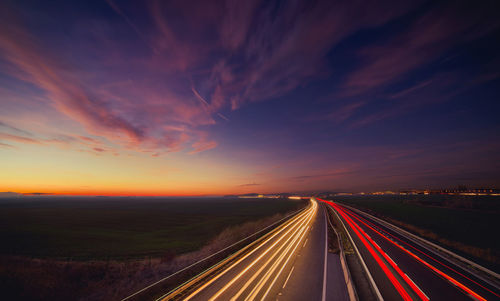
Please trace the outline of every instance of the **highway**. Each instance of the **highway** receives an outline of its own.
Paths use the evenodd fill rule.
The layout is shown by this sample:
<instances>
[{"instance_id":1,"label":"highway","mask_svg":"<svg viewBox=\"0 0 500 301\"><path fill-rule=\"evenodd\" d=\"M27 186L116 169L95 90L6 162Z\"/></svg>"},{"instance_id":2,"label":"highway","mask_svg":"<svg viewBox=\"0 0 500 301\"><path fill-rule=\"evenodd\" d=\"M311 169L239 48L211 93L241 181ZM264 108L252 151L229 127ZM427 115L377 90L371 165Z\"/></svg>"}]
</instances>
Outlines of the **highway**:
<instances>
[{"instance_id":1,"label":"highway","mask_svg":"<svg viewBox=\"0 0 500 301\"><path fill-rule=\"evenodd\" d=\"M383 299L388 300L472 300L500 300L500 291L491 281L475 274L449 261L436 251L416 241L404 233L379 220L364 213L330 201L317 199L333 208L345 226L358 249Z\"/></svg>"},{"instance_id":2,"label":"highway","mask_svg":"<svg viewBox=\"0 0 500 301\"><path fill-rule=\"evenodd\" d=\"M326 220L323 205L311 199L309 207L272 231L260 242L244 253L220 263L174 290L157 299L162 301L171 300L348 300L346 289L340 268L340 262L327 252ZM333 258L330 263L327 258Z\"/></svg>"}]
</instances>

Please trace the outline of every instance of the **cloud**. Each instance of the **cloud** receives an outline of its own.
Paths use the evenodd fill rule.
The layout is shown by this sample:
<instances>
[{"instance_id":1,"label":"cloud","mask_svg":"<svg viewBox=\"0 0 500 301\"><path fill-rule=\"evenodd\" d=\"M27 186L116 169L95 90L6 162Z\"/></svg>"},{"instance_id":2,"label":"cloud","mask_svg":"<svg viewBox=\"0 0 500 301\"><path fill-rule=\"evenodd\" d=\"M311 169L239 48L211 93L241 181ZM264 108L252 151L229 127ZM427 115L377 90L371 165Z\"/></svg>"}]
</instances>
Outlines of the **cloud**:
<instances>
[{"instance_id":1,"label":"cloud","mask_svg":"<svg viewBox=\"0 0 500 301\"><path fill-rule=\"evenodd\" d=\"M0 127L1 127L8 130L15 132L15 133L27 136L32 136L32 133L29 132L18 128L5 123L1 121L0 122Z\"/></svg>"},{"instance_id":2,"label":"cloud","mask_svg":"<svg viewBox=\"0 0 500 301\"><path fill-rule=\"evenodd\" d=\"M216 96L224 98L226 103L234 110L248 102L260 101L281 96L315 78L325 75L325 58L329 50L345 37L361 29L380 25L408 11L413 5L403 5L384 0L376 6L369 6L360 1L343 2L317 1L313 3L289 2L280 6L280 14L274 14L275 4L271 2L260 6L258 10L248 9L240 19L233 18L236 13L229 12L222 24L232 24L237 30L227 34L223 31L222 44L227 46L233 51L230 56L221 60L213 67L211 79L219 91ZM247 31L249 24L259 24ZM354 13L361 17L352 18ZM244 5L252 6L251 2Z\"/></svg>"},{"instance_id":3,"label":"cloud","mask_svg":"<svg viewBox=\"0 0 500 301\"><path fill-rule=\"evenodd\" d=\"M150 11L158 33L157 44L161 54L153 59L155 65L181 71L187 75L191 82L190 88L195 96L210 113L221 113L220 110L229 109L235 110L250 102L262 101L281 96L306 83L310 80L323 76L327 72L325 59L330 49L344 38L362 29L381 25L405 13L416 6L418 2L410 4L393 1L382 1L374 6L368 6L362 1L340 2L325 1L276 3L251 0L249 1L231 1L211 2L201 1L168 3L159 1L152 1ZM278 5L280 14L274 13ZM353 13L360 17L352 18ZM209 69L209 76L204 76Z\"/></svg>"},{"instance_id":4,"label":"cloud","mask_svg":"<svg viewBox=\"0 0 500 301\"><path fill-rule=\"evenodd\" d=\"M7 148L17 148L13 146L8 144L2 143L0 141L0 147Z\"/></svg>"},{"instance_id":5,"label":"cloud","mask_svg":"<svg viewBox=\"0 0 500 301\"><path fill-rule=\"evenodd\" d=\"M343 124L352 129L366 126L384 120L396 117L430 105L447 101L471 87L496 78L494 72L488 76L464 74L456 70L446 72L434 67L433 73L417 74L459 45L472 41L492 32L500 27L500 22L484 2L471 8L466 1L451 1L453 2L436 3L428 9L417 14L410 23L396 33L378 42L364 46L357 53L359 65L348 74L337 89L329 98L334 101L330 113L320 118L331 120L338 124ZM419 78L414 83L408 84L411 77Z\"/></svg>"},{"instance_id":6,"label":"cloud","mask_svg":"<svg viewBox=\"0 0 500 301\"><path fill-rule=\"evenodd\" d=\"M13 135L5 133L0 133L0 139L5 140L13 141L15 142L22 143L37 144L41 144L43 143L39 141L32 138L25 137L16 135Z\"/></svg>"},{"instance_id":7,"label":"cloud","mask_svg":"<svg viewBox=\"0 0 500 301\"><path fill-rule=\"evenodd\" d=\"M220 113L217 113L217 115L221 118L226 121L231 121L229 119Z\"/></svg>"},{"instance_id":8,"label":"cloud","mask_svg":"<svg viewBox=\"0 0 500 301\"><path fill-rule=\"evenodd\" d=\"M400 91L386 94L382 96L386 103L384 107L381 107L361 116L351 118L347 124L349 128L359 128L379 121L404 115L409 112L414 112L417 110L428 107L431 105L448 101L457 95L463 92L471 86L463 85L457 88L455 83L459 81L465 81L468 75L444 73L438 73L431 78L413 85Z\"/></svg>"},{"instance_id":9,"label":"cloud","mask_svg":"<svg viewBox=\"0 0 500 301\"><path fill-rule=\"evenodd\" d=\"M13 192L0 192L0 198L4 198L17 197L15 198L19 197L21 197L24 195L19 193Z\"/></svg>"},{"instance_id":10,"label":"cloud","mask_svg":"<svg viewBox=\"0 0 500 301\"><path fill-rule=\"evenodd\" d=\"M254 183L249 183L245 184L237 185L240 187L250 187L259 186L262 184Z\"/></svg>"},{"instance_id":11,"label":"cloud","mask_svg":"<svg viewBox=\"0 0 500 301\"><path fill-rule=\"evenodd\" d=\"M123 134L132 142L138 143L145 137L142 130L112 111L106 103L92 95L75 79L68 75L62 76L65 68L55 59L45 53L43 49L39 47L34 37L23 29L12 17L3 16L9 21L8 25L3 23L0 30L0 48L5 58L20 69L27 76L21 79L29 81L45 90L49 95L55 107L61 112L84 125L89 132L96 134L103 134L115 141L117 135Z\"/></svg>"},{"instance_id":12,"label":"cloud","mask_svg":"<svg viewBox=\"0 0 500 301\"><path fill-rule=\"evenodd\" d=\"M84 127L88 133L103 140L79 138L79 143L97 145L106 142L115 143L124 148L138 151L156 148L160 152L181 151L187 143L194 145L197 152L216 147L216 142L197 141L198 136L161 131L164 125L187 125L194 131L198 125L215 124L211 112L195 103L195 99L183 92L153 88L158 85L152 81L135 82L130 80L117 84L115 75L111 83L107 76L94 72L90 78L84 71L72 67L71 63L54 50L48 51L41 41L23 27L12 10L3 6L4 17L0 23L0 55L14 67L9 69L9 75L23 81L31 83L45 91L53 106L61 113ZM132 62L135 73L146 75L141 78L154 78L155 69L147 69L151 66L147 64L136 65ZM28 136L27 132L22 134L18 128L2 123L0 127ZM90 49L94 43L89 43L82 47L87 47L88 53L97 53L101 50ZM101 49L106 53L115 53L121 45L114 49ZM34 139L16 139L20 142L35 143ZM113 2L109 2L113 9L120 10ZM123 62L119 62L119 66L129 66ZM105 65L110 63L104 61L98 63ZM65 142L60 139L52 142ZM125 50L119 53L129 53ZM68 132L68 136L74 135Z\"/></svg>"},{"instance_id":13,"label":"cloud","mask_svg":"<svg viewBox=\"0 0 500 301\"><path fill-rule=\"evenodd\" d=\"M471 5L466 1L451 1L441 4L437 4L430 10L419 17L405 30L387 41L377 45L366 47L359 52L360 67L349 75L345 81L343 94L348 96L366 93L374 89L386 86L391 83L401 80L403 76L434 60L454 46L480 37L495 30L500 24L496 15L491 10L486 2L476 4L473 9L467 6Z\"/></svg>"},{"instance_id":14,"label":"cloud","mask_svg":"<svg viewBox=\"0 0 500 301\"><path fill-rule=\"evenodd\" d=\"M64 40L21 24L11 9L3 7L0 25L0 51L8 66L7 74L42 89L57 111L83 128L78 135L61 129L68 136L94 137L94 141L79 137L74 143L85 145L88 150L95 148L109 149L113 147L159 155L174 151L198 152L216 147L218 142L210 137L209 126L231 119L230 112L248 104L283 96L315 79L320 79L336 71L328 69L330 52L346 38L363 30L379 27L414 10L421 2L383 1L367 5L365 1L323 1L269 2L256 0L244 1L150 1L142 12L150 15L151 24L132 16L130 7L117 5L117 1L107 0L108 5L122 18L93 19L83 16L74 21L67 27L76 44L48 45L51 40ZM460 24L460 9L454 9L451 4L439 4L429 12L421 15L404 30L380 44L368 46L359 52L360 66L342 82L342 96L363 95L391 83L426 62L431 61L453 45L479 36L487 31L473 29L492 20L478 20L477 13ZM360 126L397 114L410 106L394 103L394 111L374 116L361 116L357 114L369 101L360 97L354 103L339 102L339 108L327 117L339 124L357 120ZM391 95L394 102L414 92L401 90L399 95ZM42 143L65 143L64 139L48 137ZM16 125L10 125L9 133L30 138L27 134L15 132ZM137 36L151 47L137 45Z\"/></svg>"},{"instance_id":15,"label":"cloud","mask_svg":"<svg viewBox=\"0 0 500 301\"><path fill-rule=\"evenodd\" d=\"M190 154L194 154L208 150L215 148L217 145L218 144L214 141L208 141L200 140L202 141L198 141L192 144L193 149L190 153Z\"/></svg>"}]
</instances>

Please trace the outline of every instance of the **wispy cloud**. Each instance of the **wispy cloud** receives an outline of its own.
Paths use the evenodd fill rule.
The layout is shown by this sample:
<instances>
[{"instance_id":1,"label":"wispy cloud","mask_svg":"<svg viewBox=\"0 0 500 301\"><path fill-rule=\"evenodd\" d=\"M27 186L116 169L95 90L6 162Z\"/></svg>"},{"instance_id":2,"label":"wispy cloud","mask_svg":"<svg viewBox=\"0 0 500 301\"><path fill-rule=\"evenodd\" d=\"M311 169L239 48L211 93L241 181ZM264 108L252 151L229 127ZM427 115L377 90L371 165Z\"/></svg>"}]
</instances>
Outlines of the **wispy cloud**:
<instances>
[{"instance_id":1,"label":"wispy cloud","mask_svg":"<svg viewBox=\"0 0 500 301\"><path fill-rule=\"evenodd\" d=\"M32 133L29 132L18 128L5 123L1 121L0 122L0 128L4 128L4 129L12 131L18 134L24 135L27 136L32 136Z\"/></svg>"},{"instance_id":2,"label":"wispy cloud","mask_svg":"<svg viewBox=\"0 0 500 301\"><path fill-rule=\"evenodd\" d=\"M0 133L0 139L5 140L21 143L37 144L41 144L43 143L39 141L32 138L15 135L13 135L5 133Z\"/></svg>"},{"instance_id":3,"label":"wispy cloud","mask_svg":"<svg viewBox=\"0 0 500 301\"><path fill-rule=\"evenodd\" d=\"M345 2L317 1L312 4L298 3L283 5L279 15L273 14L274 4L270 2L250 17L251 7L240 19L235 19L233 14L228 14L222 24L229 23L242 30L222 35L222 45L229 45L230 49L245 49L240 53L235 53L227 59L223 59L212 69L212 80L233 110L248 102L259 101L281 96L312 79L325 74L325 56L333 46L344 38L360 29L380 25L411 9L412 5L397 5L386 3L371 7L369 14L365 5L360 2ZM363 18L350 18L353 12L359 12ZM248 24L258 24L253 31L247 31ZM234 63L233 56L242 58ZM252 1L246 5L252 6Z\"/></svg>"},{"instance_id":4,"label":"wispy cloud","mask_svg":"<svg viewBox=\"0 0 500 301\"><path fill-rule=\"evenodd\" d=\"M95 97L74 79L69 76L62 76L65 68L39 47L34 37L23 29L12 17L5 16L4 21L9 20L8 27L5 23L1 26L0 47L7 59L26 74L26 79L45 90L49 95L56 108L61 112L83 124L91 132L97 134L106 133L108 137L116 137L117 133L123 134L131 141L138 143L145 137L142 130L109 109L105 102Z\"/></svg>"},{"instance_id":5,"label":"wispy cloud","mask_svg":"<svg viewBox=\"0 0 500 301\"><path fill-rule=\"evenodd\" d=\"M13 146L8 144L2 143L0 141L0 147L7 148L15 149L16 147Z\"/></svg>"},{"instance_id":6,"label":"wispy cloud","mask_svg":"<svg viewBox=\"0 0 500 301\"><path fill-rule=\"evenodd\" d=\"M100 81L98 85L88 82L88 78L82 76L82 72L73 67L64 55L58 57L46 49L42 43L22 25L15 13L3 6L4 17L1 22L0 53L14 68L8 70L10 76L29 82L45 91L52 104L60 113L83 126L88 133L112 143L116 143L127 149L140 150L155 148L161 152L179 151L192 144L196 152L216 147L216 143L205 138L199 141L200 135L162 131L163 125L189 125L192 132L199 133L195 126L216 123L211 116L212 112L195 104L193 97L167 91L151 89L151 83L136 83L129 81L119 86L100 84L109 80ZM1 127L25 136L29 135L13 125L2 123ZM135 71L142 73L155 72L154 68L150 70L147 64ZM82 142L96 144L102 141L90 141L89 139L78 139ZM114 10L121 12L114 2L109 2ZM25 143L34 142L24 138Z\"/></svg>"},{"instance_id":7,"label":"wispy cloud","mask_svg":"<svg viewBox=\"0 0 500 301\"><path fill-rule=\"evenodd\" d=\"M262 184L254 183L249 183L245 184L237 185L240 187L250 187L259 186Z\"/></svg>"},{"instance_id":8,"label":"wispy cloud","mask_svg":"<svg viewBox=\"0 0 500 301\"><path fill-rule=\"evenodd\" d=\"M214 141L210 141L203 140L199 141L198 141L193 144L192 145L193 149L190 153L190 154L194 154L212 149L216 147L217 145L218 144Z\"/></svg>"},{"instance_id":9,"label":"wispy cloud","mask_svg":"<svg viewBox=\"0 0 500 301\"><path fill-rule=\"evenodd\" d=\"M417 18L408 28L386 42L373 46L369 46L360 51L360 67L349 75L344 84L346 95L353 95L365 93L377 88L384 87L391 83L401 80L404 75L421 67L442 55L445 51L458 44L475 39L495 30L500 24L496 15L491 12L488 3L479 3L473 10L467 9L468 3L464 1L453 1L435 5L434 8Z\"/></svg>"}]
</instances>

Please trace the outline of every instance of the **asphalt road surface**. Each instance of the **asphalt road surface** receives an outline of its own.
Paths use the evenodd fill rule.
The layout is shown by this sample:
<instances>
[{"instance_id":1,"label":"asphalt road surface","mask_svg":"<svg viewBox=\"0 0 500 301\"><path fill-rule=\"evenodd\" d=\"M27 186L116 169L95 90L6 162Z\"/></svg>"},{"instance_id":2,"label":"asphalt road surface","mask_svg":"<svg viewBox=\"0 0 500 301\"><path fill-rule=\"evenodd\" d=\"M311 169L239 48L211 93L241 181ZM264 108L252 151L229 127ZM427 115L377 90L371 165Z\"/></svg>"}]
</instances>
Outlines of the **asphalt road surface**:
<instances>
[{"instance_id":1,"label":"asphalt road surface","mask_svg":"<svg viewBox=\"0 0 500 301\"><path fill-rule=\"evenodd\" d=\"M421 243L417 243L405 234L364 213L333 202L317 199L333 207L345 225L359 250L376 284L380 293L385 300L460 300L500 300L500 291L491 281L480 276L449 261L435 251Z\"/></svg>"},{"instance_id":2,"label":"asphalt road surface","mask_svg":"<svg viewBox=\"0 0 500 301\"><path fill-rule=\"evenodd\" d=\"M227 264L223 268L213 275L202 280L194 279L158 300L293 300L348 300L346 288L338 255L327 253L326 232L327 224L323 204L312 200L310 207L274 230L269 236L244 255Z\"/></svg>"}]
</instances>

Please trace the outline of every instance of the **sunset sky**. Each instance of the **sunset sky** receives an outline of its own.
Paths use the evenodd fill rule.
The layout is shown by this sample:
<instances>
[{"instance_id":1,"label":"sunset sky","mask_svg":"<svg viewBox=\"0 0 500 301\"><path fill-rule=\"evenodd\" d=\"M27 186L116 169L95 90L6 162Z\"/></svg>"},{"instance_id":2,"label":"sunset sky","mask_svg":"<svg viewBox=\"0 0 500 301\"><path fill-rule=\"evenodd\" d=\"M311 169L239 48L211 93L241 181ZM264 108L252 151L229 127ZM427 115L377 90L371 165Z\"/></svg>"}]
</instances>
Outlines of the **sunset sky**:
<instances>
[{"instance_id":1,"label":"sunset sky","mask_svg":"<svg viewBox=\"0 0 500 301\"><path fill-rule=\"evenodd\" d=\"M460 184L472 187L500 187L500 11L498 1L120 1L24 1L3 1L0 5L0 192L73 194L166 195L187 195L328 190L365 191L393 189L454 187Z\"/></svg>"}]
</instances>

